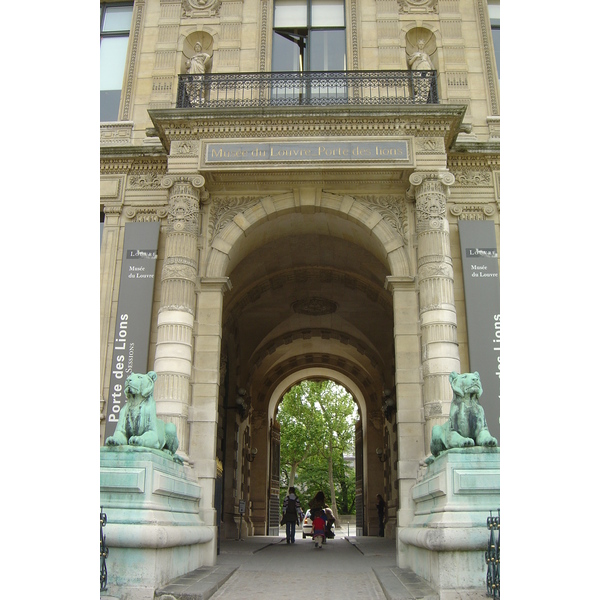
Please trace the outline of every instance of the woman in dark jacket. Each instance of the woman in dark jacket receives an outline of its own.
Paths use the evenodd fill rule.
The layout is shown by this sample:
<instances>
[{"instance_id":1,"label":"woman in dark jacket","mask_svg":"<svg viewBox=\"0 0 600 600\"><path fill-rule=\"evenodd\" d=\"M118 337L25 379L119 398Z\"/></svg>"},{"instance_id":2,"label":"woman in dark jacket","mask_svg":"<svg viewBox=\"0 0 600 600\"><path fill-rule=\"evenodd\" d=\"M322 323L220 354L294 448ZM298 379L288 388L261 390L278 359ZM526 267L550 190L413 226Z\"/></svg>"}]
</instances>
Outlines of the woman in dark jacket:
<instances>
[{"instance_id":1,"label":"woman in dark jacket","mask_svg":"<svg viewBox=\"0 0 600 600\"><path fill-rule=\"evenodd\" d=\"M291 486L288 494L285 498L283 503L281 524L286 524L286 544L295 543L295 532L296 524L300 524L301 520L302 510L298 499L295 494L295 488Z\"/></svg>"}]
</instances>

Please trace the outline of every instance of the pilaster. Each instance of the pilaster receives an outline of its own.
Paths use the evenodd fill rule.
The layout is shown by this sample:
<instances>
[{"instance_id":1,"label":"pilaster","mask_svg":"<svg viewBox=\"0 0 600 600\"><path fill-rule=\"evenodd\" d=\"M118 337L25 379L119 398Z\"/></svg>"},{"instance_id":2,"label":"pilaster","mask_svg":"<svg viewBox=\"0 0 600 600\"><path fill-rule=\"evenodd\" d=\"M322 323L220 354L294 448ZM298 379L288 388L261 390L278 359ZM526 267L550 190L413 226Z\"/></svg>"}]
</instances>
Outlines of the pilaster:
<instances>
[{"instance_id":1,"label":"pilaster","mask_svg":"<svg viewBox=\"0 0 600 600\"><path fill-rule=\"evenodd\" d=\"M448 373L460 370L457 334L457 324L454 294L454 278L450 247L449 226L446 216L446 205L450 187L454 182L454 176L446 170L416 171L410 176L411 187L408 195L414 198L416 204L417 270L420 309L423 376L423 399L425 423L426 449L429 445L432 427L443 422L449 413L452 395L447 382Z\"/></svg>"},{"instance_id":2,"label":"pilaster","mask_svg":"<svg viewBox=\"0 0 600 600\"><path fill-rule=\"evenodd\" d=\"M223 295L232 288L229 279L224 278L199 278L197 282L198 290L196 301L196 316L194 324L194 345L192 379L192 393L188 418L189 438L189 458L193 465L206 502L201 504L200 513L205 522L215 524L216 512L213 507L214 489L217 471L218 410L221 361L222 321Z\"/></svg>"},{"instance_id":3,"label":"pilaster","mask_svg":"<svg viewBox=\"0 0 600 600\"><path fill-rule=\"evenodd\" d=\"M386 278L386 288L393 294L394 328L396 407L397 438L398 444L398 458L397 471L399 496L398 500L397 525L406 526L413 518L413 504L411 491L416 481L419 465L424 449L423 407L420 363L419 359L420 339L418 294L414 277L391 277Z\"/></svg>"}]
</instances>

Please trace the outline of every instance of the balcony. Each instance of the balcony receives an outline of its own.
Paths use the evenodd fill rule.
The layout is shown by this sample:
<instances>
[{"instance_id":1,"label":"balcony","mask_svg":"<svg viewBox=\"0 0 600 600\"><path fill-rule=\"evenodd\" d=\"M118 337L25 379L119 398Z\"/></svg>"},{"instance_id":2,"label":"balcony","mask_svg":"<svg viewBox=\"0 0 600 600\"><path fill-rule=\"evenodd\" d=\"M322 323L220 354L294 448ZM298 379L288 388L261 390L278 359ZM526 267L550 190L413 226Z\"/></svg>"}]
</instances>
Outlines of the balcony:
<instances>
[{"instance_id":1,"label":"balcony","mask_svg":"<svg viewBox=\"0 0 600 600\"><path fill-rule=\"evenodd\" d=\"M436 71L330 71L324 72L213 73L200 75L183 74L179 76L176 108L241 108L282 106L383 105L408 105L439 104Z\"/></svg>"}]
</instances>

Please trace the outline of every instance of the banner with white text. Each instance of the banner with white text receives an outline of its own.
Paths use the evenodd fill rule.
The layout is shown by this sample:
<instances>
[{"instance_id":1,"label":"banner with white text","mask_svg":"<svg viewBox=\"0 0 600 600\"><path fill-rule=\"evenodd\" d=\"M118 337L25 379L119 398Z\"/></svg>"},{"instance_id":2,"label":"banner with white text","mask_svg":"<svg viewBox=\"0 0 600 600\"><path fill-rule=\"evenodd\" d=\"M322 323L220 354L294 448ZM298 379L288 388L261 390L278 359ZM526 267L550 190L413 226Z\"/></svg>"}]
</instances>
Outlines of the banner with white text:
<instances>
[{"instance_id":1,"label":"banner with white text","mask_svg":"<svg viewBox=\"0 0 600 600\"><path fill-rule=\"evenodd\" d=\"M126 223L125 229L124 243L113 350L105 439L114 433L121 408L126 402L124 391L125 380L132 372L141 373L147 372L148 353L159 233L160 223Z\"/></svg>"},{"instance_id":2,"label":"banner with white text","mask_svg":"<svg viewBox=\"0 0 600 600\"><path fill-rule=\"evenodd\" d=\"M476 371L480 374L483 392L480 402L484 409L489 431L500 442L500 289L498 256L494 223L490 221L458 220L461 249L467 324L470 372Z\"/></svg>"}]
</instances>

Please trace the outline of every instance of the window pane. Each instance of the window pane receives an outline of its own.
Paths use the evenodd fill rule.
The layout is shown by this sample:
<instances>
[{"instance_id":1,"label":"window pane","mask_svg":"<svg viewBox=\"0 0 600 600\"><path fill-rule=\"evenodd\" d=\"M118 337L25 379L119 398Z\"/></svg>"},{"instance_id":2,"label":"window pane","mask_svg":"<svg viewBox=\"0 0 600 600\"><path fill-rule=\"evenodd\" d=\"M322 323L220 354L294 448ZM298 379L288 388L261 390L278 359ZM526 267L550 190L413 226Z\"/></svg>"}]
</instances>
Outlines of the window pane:
<instances>
[{"instance_id":1,"label":"window pane","mask_svg":"<svg viewBox=\"0 0 600 600\"><path fill-rule=\"evenodd\" d=\"M276 0L274 11L274 28L295 28L307 26L307 0Z\"/></svg>"},{"instance_id":2,"label":"window pane","mask_svg":"<svg viewBox=\"0 0 600 600\"><path fill-rule=\"evenodd\" d=\"M345 70L346 66L345 53L346 46L345 41L345 30L312 30L310 37L310 71L326 71Z\"/></svg>"},{"instance_id":3,"label":"window pane","mask_svg":"<svg viewBox=\"0 0 600 600\"><path fill-rule=\"evenodd\" d=\"M293 71L300 71L300 57L301 53L299 45L293 41L275 32L274 31L273 42L272 72ZM305 37L300 39L305 41Z\"/></svg>"},{"instance_id":4,"label":"window pane","mask_svg":"<svg viewBox=\"0 0 600 600\"><path fill-rule=\"evenodd\" d=\"M125 31L130 31L133 7L126 5L124 6L110 6L106 8L104 19L101 29L102 32Z\"/></svg>"},{"instance_id":5,"label":"window pane","mask_svg":"<svg viewBox=\"0 0 600 600\"><path fill-rule=\"evenodd\" d=\"M495 27L492 23L492 39L493 43L497 69L498 76L500 79L500 29L499 25Z\"/></svg>"},{"instance_id":6,"label":"window pane","mask_svg":"<svg viewBox=\"0 0 600 600\"><path fill-rule=\"evenodd\" d=\"M128 37L114 37L101 40L100 51L100 90L120 90L122 86L124 73L128 41Z\"/></svg>"},{"instance_id":7,"label":"window pane","mask_svg":"<svg viewBox=\"0 0 600 600\"><path fill-rule=\"evenodd\" d=\"M343 0L313 0L312 2L311 21L312 27L337 26L343 27L345 25L344 18L344 5Z\"/></svg>"},{"instance_id":8,"label":"window pane","mask_svg":"<svg viewBox=\"0 0 600 600\"><path fill-rule=\"evenodd\" d=\"M100 91L100 122L113 121L117 121L121 95L121 89L116 90L106 91Z\"/></svg>"}]
</instances>

